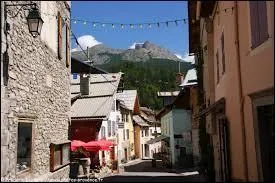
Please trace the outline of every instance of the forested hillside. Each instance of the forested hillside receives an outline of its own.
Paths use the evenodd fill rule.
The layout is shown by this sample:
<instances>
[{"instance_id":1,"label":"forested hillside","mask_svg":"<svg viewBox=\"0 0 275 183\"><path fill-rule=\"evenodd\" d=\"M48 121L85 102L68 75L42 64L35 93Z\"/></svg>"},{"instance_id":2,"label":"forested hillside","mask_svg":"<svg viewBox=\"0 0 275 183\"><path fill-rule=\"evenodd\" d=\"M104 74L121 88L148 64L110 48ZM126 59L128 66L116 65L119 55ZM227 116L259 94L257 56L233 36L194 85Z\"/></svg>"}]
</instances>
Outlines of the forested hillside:
<instances>
[{"instance_id":1,"label":"forested hillside","mask_svg":"<svg viewBox=\"0 0 275 183\"><path fill-rule=\"evenodd\" d=\"M163 59L152 59L148 61L144 62L139 62L125 61L121 60L120 55L112 55L108 63L99 65L97 66L111 73L120 71L125 74L124 78L125 82L125 89L137 89L141 106L145 106L154 109L162 109L162 100L157 97L157 91L174 91L179 89L176 83L176 74L179 69L179 63L173 60ZM190 63L185 62L181 62L181 72L185 74L189 69L193 67Z\"/></svg>"}]
</instances>

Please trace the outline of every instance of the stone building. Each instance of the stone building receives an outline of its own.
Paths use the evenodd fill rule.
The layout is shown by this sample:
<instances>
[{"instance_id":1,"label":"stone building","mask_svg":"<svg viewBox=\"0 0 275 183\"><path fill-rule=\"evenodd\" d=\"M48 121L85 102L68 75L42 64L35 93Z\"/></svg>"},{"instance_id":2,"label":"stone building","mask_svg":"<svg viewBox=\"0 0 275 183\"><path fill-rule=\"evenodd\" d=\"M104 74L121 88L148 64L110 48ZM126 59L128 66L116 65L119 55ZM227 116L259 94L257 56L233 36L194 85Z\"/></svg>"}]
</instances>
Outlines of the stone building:
<instances>
[{"instance_id":1,"label":"stone building","mask_svg":"<svg viewBox=\"0 0 275 183\"><path fill-rule=\"evenodd\" d=\"M1 179L8 180L21 179L40 180L66 178L69 176L69 152L70 148L68 133L70 121L70 27L70 1L31 1L36 4L44 22L40 35L34 38L29 31L26 16L29 6L20 10L21 6L7 6L7 21L9 25L9 30L5 32L4 4L12 5L30 3L23 1L1 1ZM19 15L15 16L18 11Z\"/></svg>"}]
</instances>

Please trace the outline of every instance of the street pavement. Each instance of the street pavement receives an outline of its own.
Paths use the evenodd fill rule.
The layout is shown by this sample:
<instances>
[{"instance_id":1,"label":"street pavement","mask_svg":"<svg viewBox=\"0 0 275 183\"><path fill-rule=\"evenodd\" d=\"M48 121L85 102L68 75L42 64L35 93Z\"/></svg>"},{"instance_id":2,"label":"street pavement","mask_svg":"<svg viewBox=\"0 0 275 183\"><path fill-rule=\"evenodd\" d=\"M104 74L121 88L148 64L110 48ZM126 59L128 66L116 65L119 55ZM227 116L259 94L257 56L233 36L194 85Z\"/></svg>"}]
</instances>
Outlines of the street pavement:
<instances>
[{"instance_id":1,"label":"street pavement","mask_svg":"<svg viewBox=\"0 0 275 183\"><path fill-rule=\"evenodd\" d=\"M189 170L169 169L163 168L160 162L157 162L157 167L153 168L150 160L135 160L135 161L124 164L124 172L120 170L120 173L116 174L109 175L105 177L103 177L103 182L205 182L208 180L202 175L201 175L196 171Z\"/></svg>"}]
</instances>

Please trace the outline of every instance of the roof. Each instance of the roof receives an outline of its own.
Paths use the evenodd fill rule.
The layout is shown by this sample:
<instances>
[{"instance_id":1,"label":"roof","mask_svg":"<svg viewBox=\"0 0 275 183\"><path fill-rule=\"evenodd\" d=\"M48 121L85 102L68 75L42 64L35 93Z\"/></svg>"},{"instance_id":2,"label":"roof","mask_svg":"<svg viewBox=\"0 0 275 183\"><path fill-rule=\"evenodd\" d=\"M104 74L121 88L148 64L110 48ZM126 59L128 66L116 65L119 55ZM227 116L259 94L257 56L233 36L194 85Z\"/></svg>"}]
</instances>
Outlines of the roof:
<instances>
[{"instance_id":1,"label":"roof","mask_svg":"<svg viewBox=\"0 0 275 183\"><path fill-rule=\"evenodd\" d=\"M90 91L89 95L85 96L79 96L76 100L71 106L72 118L107 118L112 108L112 106L114 101L114 97L113 97L117 90L121 77L123 73L119 72L120 73L97 74L90 74L90 81L89 88L90 86ZM71 96L74 97L80 94L80 80L79 75L75 80L71 75Z\"/></svg>"},{"instance_id":2,"label":"roof","mask_svg":"<svg viewBox=\"0 0 275 183\"><path fill-rule=\"evenodd\" d=\"M178 95L180 91L174 91L172 92L157 92L158 97L164 97L177 96Z\"/></svg>"},{"instance_id":3,"label":"roof","mask_svg":"<svg viewBox=\"0 0 275 183\"><path fill-rule=\"evenodd\" d=\"M161 135L157 137L148 141L147 140L147 144L152 144L160 141L163 140L169 139L170 137L163 135Z\"/></svg>"},{"instance_id":4,"label":"roof","mask_svg":"<svg viewBox=\"0 0 275 183\"><path fill-rule=\"evenodd\" d=\"M182 84L180 86L182 87L187 86L194 85L198 84L197 79L197 72L195 68L191 69L189 69Z\"/></svg>"},{"instance_id":5,"label":"roof","mask_svg":"<svg viewBox=\"0 0 275 183\"><path fill-rule=\"evenodd\" d=\"M150 123L155 123L159 122L155 119L155 112L152 110L146 107L141 107L140 110L140 116L145 120Z\"/></svg>"},{"instance_id":6,"label":"roof","mask_svg":"<svg viewBox=\"0 0 275 183\"><path fill-rule=\"evenodd\" d=\"M80 94L71 94L71 100L73 100L81 96Z\"/></svg>"},{"instance_id":7,"label":"roof","mask_svg":"<svg viewBox=\"0 0 275 183\"><path fill-rule=\"evenodd\" d=\"M90 74L90 92L89 96L100 96L113 95L116 91L121 77L123 73L119 72L120 73L99 74ZM71 93L73 94L80 93L80 78L78 75L77 79L73 79L73 76L71 76Z\"/></svg>"},{"instance_id":8,"label":"roof","mask_svg":"<svg viewBox=\"0 0 275 183\"><path fill-rule=\"evenodd\" d=\"M105 97L101 97L83 98L77 99L73 104L71 108L71 116L72 118L83 117L95 118L96 117L101 117L103 118L108 116L111 110L113 100L113 96L107 96Z\"/></svg>"},{"instance_id":9,"label":"roof","mask_svg":"<svg viewBox=\"0 0 275 183\"><path fill-rule=\"evenodd\" d=\"M101 69L84 62L81 61L73 57L71 57L71 73L89 73L94 74L99 73L97 74L102 73L107 73L107 72Z\"/></svg>"},{"instance_id":10,"label":"roof","mask_svg":"<svg viewBox=\"0 0 275 183\"><path fill-rule=\"evenodd\" d=\"M139 125L142 126L151 126L145 122L139 115L133 115L133 121Z\"/></svg>"},{"instance_id":11,"label":"roof","mask_svg":"<svg viewBox=\"0 0 275 183\"><path fill-rule=\"evenodd\" d=\"M131 110L134 110L135 103L137 95L137 90L124 90L123 92L119 93L117 93L117 98L120 100L124 101L124 103L127 108Z\"/></svg>"}]
</instances>

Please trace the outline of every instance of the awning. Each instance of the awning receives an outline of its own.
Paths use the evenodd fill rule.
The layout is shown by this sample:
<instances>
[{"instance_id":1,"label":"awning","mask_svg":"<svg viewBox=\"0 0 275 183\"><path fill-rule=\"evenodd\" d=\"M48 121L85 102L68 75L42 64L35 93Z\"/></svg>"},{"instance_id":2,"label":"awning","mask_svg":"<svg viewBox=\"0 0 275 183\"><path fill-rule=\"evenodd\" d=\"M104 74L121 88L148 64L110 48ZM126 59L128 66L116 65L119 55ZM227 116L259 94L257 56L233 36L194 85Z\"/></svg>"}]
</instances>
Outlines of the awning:
<instances>
[{"instance_id":1,"label":"awning","mask_svg":"<svg viewBox=\"0 0 275 183\"><path fill-rule=\"evenodd\" d=\"M211 112L215 111L216 112L221 112L223 111L224 113L225 109L224 110L225 106L225 98L222 98L220 99L213 104L208 107L205 109L199 112L198 114L194 115L194 120L197 120L195 119L202 117L200 116L206 115Z\"/></svg>"},{"instance_id":2,"label":"awning","mask_svg":"<svg viewBox=\"0 0 275 183\"><path fill-rule=\"evenodd\" d=\"M170 138L167 136L162 135L160 136L159 136L155 138L148 141L147 140L147 144L152 144L163 140L167 140Z\"/></svg>"}]
</instances>

